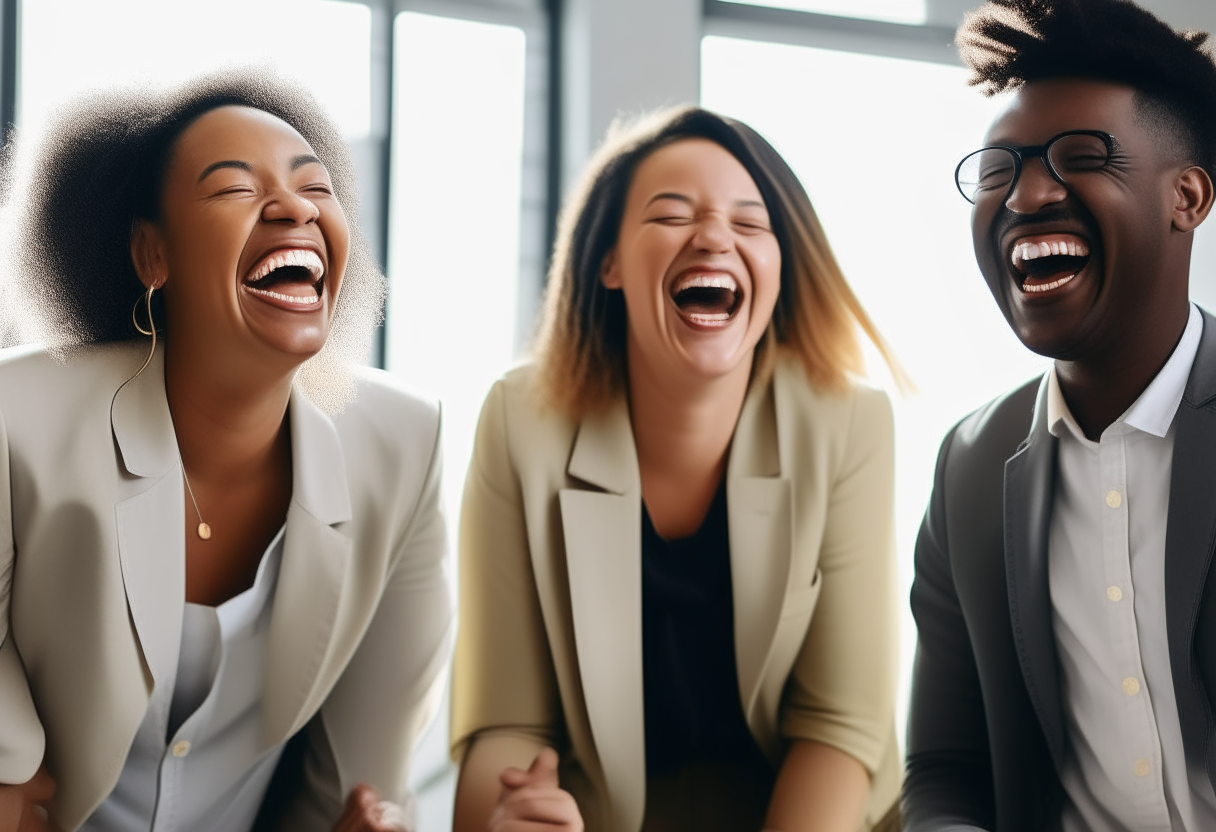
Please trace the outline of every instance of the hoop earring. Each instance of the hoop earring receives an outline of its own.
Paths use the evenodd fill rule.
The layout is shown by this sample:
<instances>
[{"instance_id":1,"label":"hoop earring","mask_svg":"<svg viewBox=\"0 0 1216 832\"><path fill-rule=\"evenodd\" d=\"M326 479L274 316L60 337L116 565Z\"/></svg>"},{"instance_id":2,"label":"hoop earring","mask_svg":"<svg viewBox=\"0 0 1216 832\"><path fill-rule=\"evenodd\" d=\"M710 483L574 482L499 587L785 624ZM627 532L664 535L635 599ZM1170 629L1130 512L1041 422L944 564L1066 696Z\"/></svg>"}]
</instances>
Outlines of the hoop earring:
<instances>
[{"instance_id":1,"label":"hoop earring","mask_svg":"<svg viewBox=\"0 0 1216 832\"><path fill-rule=\"evenodd\" d=\"M140 334L151 336L151 344L149 352L141 368L122 386L141 374L150 363L155 352L157 341L157 331L152 317L151 302L153 293L157 287L149 286L143 298L137 300L132 312L132 321L135 328ZM137 314L142 299L146 309L147 316L149 323L149 328L145 329L140 325Z\"/></svg>"},{"instance_id":2,"label":"hoop earring","mask_svg":"<svg viewBox=\"0 0 1216 832\"><path fill-rule=\"evenodd\" d=\"M155 337L155 327L152 318L151 305L151 301L153 293L157 287L155 286L149 286L144 296L137 299L132 311L132 322L134 327L140 334ZM145 329L138 320L138 310L142 300L146 307L146 311L150 329Z\"/></svg>"}]
</instances>

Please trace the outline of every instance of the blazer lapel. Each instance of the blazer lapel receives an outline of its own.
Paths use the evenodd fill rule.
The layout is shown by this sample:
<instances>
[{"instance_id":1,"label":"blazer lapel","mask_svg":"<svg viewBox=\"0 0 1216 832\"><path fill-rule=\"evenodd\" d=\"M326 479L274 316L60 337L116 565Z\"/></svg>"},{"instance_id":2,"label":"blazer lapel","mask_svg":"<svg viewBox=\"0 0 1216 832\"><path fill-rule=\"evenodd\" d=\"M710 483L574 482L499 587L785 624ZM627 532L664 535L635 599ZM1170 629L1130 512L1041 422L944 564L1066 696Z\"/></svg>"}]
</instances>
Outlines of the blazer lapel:
<instances>
[{"instance_id":1,"label":"blazer lapel","mask_svg":"<svg viewBox=\"0 0 1216 832\"><path fill-rule=\"evenodd\" d=\"M157 350L147 368L118 389L111 404L111 427L124 466L129 474L150 480L144 490L115 506L120 565L128 604L150 680L146 680L149 695L154 685L175 683L184 600L184 495L175 436L164 389L163 350Z\"/></svg>"},{"instance_id":2,"label":"blazer lapel","mask_svg":"<svg viewBox=\"0 0 1216 832\"><path fill-rule=\"evenodd\" d=\"M265 742L270 747L297 732L321 703L328 691L317 688L318 676L329 654L352 553L352 540L333 526L352 519L345 463L338 434L331 420L294 389L289 406L293 470L293 494L286 520L286 532L267 645L264 691Z\"/></svg>"},{"instance_id":3,"label":"blazer lapel","mask_svg":"<svg viewBox=\"0 0 1216 832\"><path fill-rule=\"evenodd\" d=\"M1187 758L1206 767L1204 752L1212 728L1208 714L1208 702L1195 659L1196 627L1209 573L1216 530L1216 410L1211 409L1216 396L1216 322L1205 313L1200 344L1176 419L1165 551L1165 578L1167 633L1172 674Z\"/></svg>"},{"instance_id":4,"label":"blazer lapel","mask_svg":"<svg viewBox=\"0 0 1216 832\"><path fill-rule=\"evenodd\" d=\"M764 672L783 607L773 599L784 599L789 578L792 541L791 493L788 480L781 477L776 401L779 385L776 375L772 384L755 385L745 402L734 435L727 470L727 499L736 663L740 696L744 712L754 737L776 736L777 726L760 726L755 723L778 709L759 707Z\"/></svg>"},{"instance_id":5,"label":"blazer lapel","mask_svg":"<svg viewBox=\"0 0 1216 832\"><path fill-rule=\"evenodd\" d=\"M564 488L559 493L575 642L586 710L617 827L635 829L641 826L645 802L644 711L642 669L641 494L636 452L626 404L623 399L608 412L583 419L566 473L596 489Z\"/></svg>"},{"instance_id":6,"label":"blazer lapel","mask_svg":"<svg viewBox=\"0 0 1216 832\"><path fill-rule=\"evenodd\" d=\"M1058 770L1062 770L1065 750L1065 736L1049 588L1048 541L1053 496L1057 445L1046 425L1046 378L1043 378L1035 408L1030 435L1005 465L1004 492L1004 522L1005 566L1013 635L1025 683Z\"/></svg>"}]
</instances>

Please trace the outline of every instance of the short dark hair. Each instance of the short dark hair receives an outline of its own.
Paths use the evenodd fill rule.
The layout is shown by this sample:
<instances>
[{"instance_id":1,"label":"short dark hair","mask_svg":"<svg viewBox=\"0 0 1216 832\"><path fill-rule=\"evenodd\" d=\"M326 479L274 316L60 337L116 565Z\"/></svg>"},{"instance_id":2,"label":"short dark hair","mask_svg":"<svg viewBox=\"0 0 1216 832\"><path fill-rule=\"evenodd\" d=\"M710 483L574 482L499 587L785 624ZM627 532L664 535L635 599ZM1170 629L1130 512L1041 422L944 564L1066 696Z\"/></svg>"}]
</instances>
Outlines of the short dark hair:
<instances>
[{"instance_id":1,"label":"short dark hair","mask_svg":"<svg viewBox=\"0 0 1216 832\"><path fill-rule=\"evenodd\" d=\"M139 219L158 220L164 172L178 136L203 114L223 106L245 106L264 111L286 122L306 140L331 175L334 191L350 224L351 248L326 348L315 359L364 360L374 328L380 319L385 283L357 226L358 198L354 168L343 136L308 92L264 71L246 68L226 70L198 78L168 92L134 88L92 94L72 102L57 113L37 147L8 149L0 183L13 218L10 259L19 298L6 298L5 305L23 304L39 339L62 349L138 337L131 312L144 290L130 257L132 225ZM164 325L163 309L153 304L158 328ZM332 365L322 375L332 379Z\"/></svg>"},{"instance_id":2,"label":"short dark hair","mask_svg":"<svg viewBox=\"0 0 1216 832\"><path fill-rule=\"evenodd\" d=\"M1209 34L1193 30L1177 31L1130 0L994 0L966 16L955 37L962 59L972 72L970 83L990 95L1017 88L1029 82L1066 77L1088 78L1125 84L1136 90L1139 115L1173 140L1177 154L1202 167L1216 180L1216 64L1207 46Z\"/></svg>"},{"instance_id":3,"label":"short dark hair","mask_svg":"<svg viewBox=\"0 0 1216 832\"><path fill-rule=\"evenodd\" d=\"M759 133L740 121L696 107L678 107L615 123L585 170L580 186L563 208L548 278L545 304L535 347L543 398L547 404L576 418L604 407L626 390L626 310L622 291L606 289L600 278L606 255L617 243L629 188L639 164L658 149L684 139L708 139L726 150L746 169L762 195L781 253L780 289L770 326L756 353L755 366L765 373L779 348L800 358L810 381L821 389L841 389L865 371L858 329L875 344L898 378L904 379L889 350L844 278L804 188L783 158Z\"/></svg>"}]
</instances>

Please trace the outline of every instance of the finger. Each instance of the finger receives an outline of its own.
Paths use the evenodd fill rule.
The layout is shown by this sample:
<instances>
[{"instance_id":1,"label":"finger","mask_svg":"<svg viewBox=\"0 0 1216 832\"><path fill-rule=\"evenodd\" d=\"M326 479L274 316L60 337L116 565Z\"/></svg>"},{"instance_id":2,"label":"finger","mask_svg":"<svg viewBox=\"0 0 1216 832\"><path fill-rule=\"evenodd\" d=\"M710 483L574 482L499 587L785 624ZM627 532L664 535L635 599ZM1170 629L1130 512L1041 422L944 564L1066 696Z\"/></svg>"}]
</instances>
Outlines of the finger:
<instances>
[{"instance_id":1,"label":"finger","mask_svg":"<svg viewBox=\"0 0 1216 832\"><path fill-rule=\"evenodd\" d=\"M503 770L500 774L500 781L505 791L516 789L530 785L530 772L516 767L510 767Z\"/></svg>"},{"instance_id":2,"label":"finger","mask_svg":"<svg viewBox=\"0 0 1216 832\"><path fill-rule=\"evenodd\" d=\"M408 832L407 828L405 811L397 804L390 801L378 801L373 810L373 825L372 832Z\"/></svg>"},{"instance_id":3,"label":"finger","mask_svg":"<svg viewBox=\"0 0 1216 832\"><path fill-rule=\"evenodd\" d=\"M555 750L549 747L545 747L535 757L528 771L532 784L557 787L559 783L557 771L559 759Z\"/></svg>"},{"instance_id":4,"label":"finger","mask_svg":"<svg viewBox=\"0 0 1216 832\"><path fill-rule=\"evenodd\" d=\"M353 788L348 796L343 813L334 828L334 832L373 832L372 823L376 805L379 801L378 795L372 787L366 784L360 783Z\"/></svg>"},{"instance_id":5,"label":"finger","mask_svg":"<svg viewBox=\"0 0 1216 832\"><path fill-rule=\"evenodd\" d=\"M577 805L570 793L560 789L549 787L526 787L503 797L494 813L504 819L517 819L550 823L565 823L581 818Z\"/></svg>"},{"instance_id":6,"label":"finger","mask_svg":"<svg viewBox=\"0 0 1216 832\"><path fill-rule=\"evenodd\" d=\"M511 819L495 825L492 821L488 832L582 832L583 828L581 822L577 825L556 824L524 820Z\"/></svg>"}]
</instances>

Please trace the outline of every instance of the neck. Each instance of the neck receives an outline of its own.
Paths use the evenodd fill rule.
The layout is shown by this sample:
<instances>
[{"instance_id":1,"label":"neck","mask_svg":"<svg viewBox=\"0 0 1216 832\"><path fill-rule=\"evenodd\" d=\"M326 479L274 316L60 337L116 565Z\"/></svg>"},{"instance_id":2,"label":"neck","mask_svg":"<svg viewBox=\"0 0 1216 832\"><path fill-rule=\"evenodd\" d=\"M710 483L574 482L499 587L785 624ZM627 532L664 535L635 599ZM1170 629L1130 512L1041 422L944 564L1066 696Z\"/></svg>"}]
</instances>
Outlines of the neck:
<instances>
[{"instance_id":1,"label":"neck","mask_svg":"<svg viewBox=\"0 0 1216 832\"><path fill-rule=\"evenodd\" d=\"M294 372L259 379L249 379L202 361L191 360L186 351L177 349L170 338L165 346L165 375L166 395L184 468L192 481L225 482L258 475L272 465L281 464L285 452L290 459L286 416Z\"/></svg>"},{"instance_id":2,"label":"neck","mask_svg":"<svg viewBox=\"0 0 1216 832\"><path fill-rule=\"evenodd\" d=\"M1165 365L1182 337L1189 315L1189 302L1178 302L1159 314L1142 316L1142 325L1135 330L1121 332L1109 349L1093 351L1090 355L1074 360L1056 360L1055 367L1062 394L1079 426L1089 439L1096 441L1107 427L1128 409L1144 391Z\"/></svg>"},{"instance_id":3,"label":"neck","mask_svg":"<svg viewBox=\"0 0 1216 832\"><path fill-rule=\"evenodd\" d=\"M716 485L724 471L727 451L746 395L750 377L751 361L743 361L737 369L724 376L707 381L669 378L641 359L630 349L629 354L629 406L644 491L648 475L704 483L708 477Z\"/></svg>"}]
</instances>

